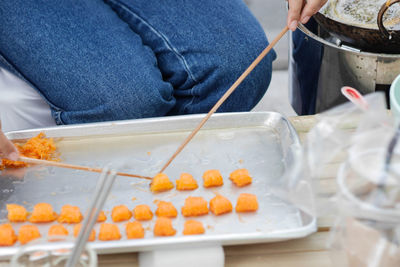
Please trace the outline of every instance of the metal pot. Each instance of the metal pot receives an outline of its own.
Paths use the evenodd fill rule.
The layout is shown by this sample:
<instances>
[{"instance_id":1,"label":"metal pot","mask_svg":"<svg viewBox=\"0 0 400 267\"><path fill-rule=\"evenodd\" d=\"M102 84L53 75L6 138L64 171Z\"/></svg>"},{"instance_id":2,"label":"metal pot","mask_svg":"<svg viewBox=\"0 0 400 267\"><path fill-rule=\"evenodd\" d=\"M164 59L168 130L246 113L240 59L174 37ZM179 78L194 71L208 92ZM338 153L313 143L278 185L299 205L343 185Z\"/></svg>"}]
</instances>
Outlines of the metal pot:
<instances>
[{"instance_id":1,"label":"metal pot","mask_svg":"<svg viewBox=\"0 0 400 267\"><path fill-rule=\"evenodd\" d=\"M290 48L289 82L291 101L292 105L297 113L302 115L319 113L346 101L340 91L341 86L350 86L356 88L363 94L367 94L376 91L384 91L388 93L391 84L396 76L400 74L400 54L391 54L364 52L356 48L345 45L339 40L328 33L312 19L307 25L300 25L298 30L291 35Z\"/></svg>"},{"instance_id":2,"label":"metal pot","mask_svg":"<svg viewBox=\"0 0 400 267\"><path fill-rule=\"evenodd\" d=\"M327 31L338 38L344 43L357 48L363 51L370 52L400 54L400 30L396 29L388 30L385 27L383 22L384 16L390 6L394 5L396 3L400 3L400 0L390 0L383 4L379 11L377 18L377 27L365 24L366 25L361 25L353 23L344 22L339 18L332 18L320 12L314 15L315 20Z\"/></svg>"}]
</instances>

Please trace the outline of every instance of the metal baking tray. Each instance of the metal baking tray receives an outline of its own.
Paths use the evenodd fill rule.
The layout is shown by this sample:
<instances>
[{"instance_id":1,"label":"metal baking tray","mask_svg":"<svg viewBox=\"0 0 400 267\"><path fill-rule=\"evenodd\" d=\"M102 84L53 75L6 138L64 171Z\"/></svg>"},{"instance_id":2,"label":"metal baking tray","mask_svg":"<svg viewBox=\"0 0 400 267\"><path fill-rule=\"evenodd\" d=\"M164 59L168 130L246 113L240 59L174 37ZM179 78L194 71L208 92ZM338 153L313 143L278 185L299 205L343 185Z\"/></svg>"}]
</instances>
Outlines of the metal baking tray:
<instances>
[{"instance_id":1,"label":"metal baking tray","mask_svg":"<svg viewBox=\"0 0 400 267\"><path fill-rule=\"evenodd\" d=\"M228 198L235 205L239 193L252 193L257 195L259 203L259 211L251 214L238 214L234 212L217 217L211 214L195 218L203 222L207 233L197 236L183 236L182 232L185 219L181 214L172 222L178 233L173 237L154 237L152 231L155 220L142 223L147 230L144 240L126 240L125 235L124 223L118 223L123 238L118 241L95 241L90 244L99 253L110 253L151 250L162 247L213 244L227 245L279 241L307 236L316 230L316 218L289 201L281 198L274 192L287 168L296 157L295 153L300 147L298 136L288 121L281 114L269 112L251 113L223 113L213 115L203 128L165 171L172 181L179 178L180 173L185 172L192 174L199 183L199 187L196 191L179 192L174 189L165 193L153 194L149 192L149 181L118 176L103 208L108 216L107 222L111 222L110 214L113 206L125 203L130 209L139 204L149 204L154 212L156 208L155 200L171 200L179 212L187 196L202 196L208 201L218 193ZM198 124L204 115L182 116L145 119L66 126L11 132L7 133L8 138L15 140L25 140L43 132L48 136L56 139L60 156L62 162L98 167L108 165L120 171L150 176L154 176L173 153L177 147ZM29 211L37 202L47 202L52 204L57 213L65 203L79 206L84 214L100 174L52 167L35 166L13 173L3 172L0 181L0 222L7 222L5 204L14 203L24 205ZM202 185L202 173L208 169L219 169L224 177L224 186L206 190ZM230 172L238 168L247 168L254 179L250 186L240 188L235 187L228 178ZM18 250L18 243L14 246L0 249L0 257L9 257ZM51 224L40 224L39 228L43 237L47 235L47 230ZM14 229L18 230L21 224L14 223ZM71 235L73 226L66 225ZM99 225L94 226L97 234ZM287 189L282 185L281 191Z\"/></svg>"}]
</instances>

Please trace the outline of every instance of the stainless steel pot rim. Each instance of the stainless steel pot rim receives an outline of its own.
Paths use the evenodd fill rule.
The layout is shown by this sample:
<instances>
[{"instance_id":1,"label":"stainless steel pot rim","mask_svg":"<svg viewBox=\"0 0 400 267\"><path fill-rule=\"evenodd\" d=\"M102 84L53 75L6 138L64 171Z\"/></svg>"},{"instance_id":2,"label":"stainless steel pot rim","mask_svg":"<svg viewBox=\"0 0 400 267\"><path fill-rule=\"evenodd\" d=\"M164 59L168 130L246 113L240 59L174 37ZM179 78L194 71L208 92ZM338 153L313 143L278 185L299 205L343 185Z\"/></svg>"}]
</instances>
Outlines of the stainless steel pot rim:
<instances>
[{"instance_id":1,"label":"stainless steel pot rim","mask_svg":"<svg viewBox=\"0 0 400 267\"><path fill-rule=\"evenodd\" d=\"M341 46L330 42L318 36L306 28L303 24L299 23L298 28L300 30L305 34L308 36L321 43L328 46L354 54L363 56L372 57L380 57L396 59L400 59L400 54L393 54L377 53L367 52L361 51L356 48L351 48L353 47L343 45Z\"/></svg>"}]
</instances>

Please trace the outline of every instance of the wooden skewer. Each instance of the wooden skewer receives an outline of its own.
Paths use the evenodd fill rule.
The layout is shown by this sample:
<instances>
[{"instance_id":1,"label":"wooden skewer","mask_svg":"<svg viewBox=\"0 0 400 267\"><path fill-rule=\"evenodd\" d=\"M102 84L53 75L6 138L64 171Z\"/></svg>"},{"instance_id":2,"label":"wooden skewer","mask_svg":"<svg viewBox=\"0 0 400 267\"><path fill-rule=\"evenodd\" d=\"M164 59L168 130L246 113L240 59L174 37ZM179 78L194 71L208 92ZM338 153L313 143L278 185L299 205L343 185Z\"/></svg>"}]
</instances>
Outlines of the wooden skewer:
<instances>
[{"instance_id":1,"label":"wooden skewer","mask_svg":"<svg viewBox=\"0 0 400 267\"><path fill-rule=\"evenodd\" d=\"M163 167L160 172L160 173L164 171L176 157L192 139L207 121L233 92L241 83L251 72L259 63L270 51L281 38L285 35L289 28L286 26L278 35L261 53L251 64L241 75L234 83L219 100L199 124L190 134L178 148L176 151Z\"/></svg>"},{"instance_id":2,"label":"wooden skewer","mask_svg":"<svg viewBox=\"0 0 400 267\"><path fill-rule=\"evenodd\" d=\"M18 160L27 163L31 164L35 164L51 166L80 170L81 170L100 173L104 170L100 168L93 168L84 166L76 165L69 164L51 161L36 159L25 157L20 156ZM121 172L117 172L117 175L122 176L152 180L152 178L150 177L133 174L123 173Z\"/></svg>"}]
</instances>

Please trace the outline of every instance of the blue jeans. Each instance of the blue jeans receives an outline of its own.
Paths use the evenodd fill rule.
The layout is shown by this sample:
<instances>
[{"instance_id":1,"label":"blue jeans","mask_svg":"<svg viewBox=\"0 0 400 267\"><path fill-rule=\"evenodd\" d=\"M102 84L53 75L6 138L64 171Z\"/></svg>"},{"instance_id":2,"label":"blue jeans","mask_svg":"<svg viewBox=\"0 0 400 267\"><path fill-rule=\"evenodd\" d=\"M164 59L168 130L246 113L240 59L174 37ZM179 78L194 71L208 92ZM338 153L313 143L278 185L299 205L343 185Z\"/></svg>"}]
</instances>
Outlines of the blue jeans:
<instances>
[{"instance_id":1,"label":"blue jeans","mask_svg":"<svg viewBox=\"0 0 400 267\"><path fill-rule=\"evenodd\" d=\"M262 28L241 0L85 0L81 1L63 0L0 0L0 64L31 84L49 104L56 124L67 124L208 112L213 105L266 46L268 42ZM256 105L266 91L271 79L272 63L276 56L272 51L220 108L219 112L247 111Z\"/></svg>"}]
</instances>

